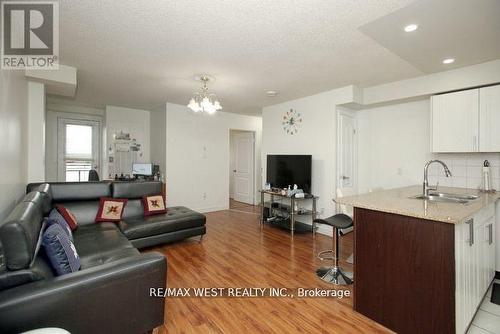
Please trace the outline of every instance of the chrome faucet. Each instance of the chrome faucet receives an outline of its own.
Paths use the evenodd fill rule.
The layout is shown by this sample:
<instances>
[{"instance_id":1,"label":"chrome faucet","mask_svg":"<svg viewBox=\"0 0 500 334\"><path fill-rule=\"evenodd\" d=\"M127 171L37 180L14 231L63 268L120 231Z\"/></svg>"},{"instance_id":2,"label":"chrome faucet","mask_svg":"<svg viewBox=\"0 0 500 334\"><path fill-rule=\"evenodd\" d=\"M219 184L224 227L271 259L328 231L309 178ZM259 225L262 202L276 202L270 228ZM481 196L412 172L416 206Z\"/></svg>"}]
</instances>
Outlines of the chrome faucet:
<instances>
[{"instance_id":1,"label":"chrome faucet","mask_svg":"<svg viewBox=\"0 0 500 334\"><path fill-rule=\"evenodd\" d=\"M437 190L438 184L434 187L429 186L428 181L428 170L429 166L433 163L439 163L443 166L445 173L446 177L451 177L452 175L449 169L445 163L443 161L439 160L430 160L425 164L424 169L424 173L423 192L423 196L428 197L429 195L430 190Z\"/></svg>"}]
</instances>

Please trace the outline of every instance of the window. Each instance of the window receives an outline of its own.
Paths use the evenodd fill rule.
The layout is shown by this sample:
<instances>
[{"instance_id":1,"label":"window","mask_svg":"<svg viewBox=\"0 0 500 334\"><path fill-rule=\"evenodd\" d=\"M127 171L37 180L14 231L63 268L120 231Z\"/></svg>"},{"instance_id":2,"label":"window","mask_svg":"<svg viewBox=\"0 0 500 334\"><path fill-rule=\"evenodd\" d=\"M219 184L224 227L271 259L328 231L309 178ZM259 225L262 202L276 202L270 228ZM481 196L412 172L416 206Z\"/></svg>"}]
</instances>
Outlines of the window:
<instances>
[{"instance_id":1,"label":"window","mask_svg":"<svg viewBox=\"0 0 500 334\"><path fill-rule=\"evenodd\" d=\"M70 158L79 159L83 159L92 160L92 126L84 125L66 124L66 157Z\"/></svg>"},{"instance_id":2,"label":"window","mask_svg":"<svg viewBox=\"0 0 500 334\"><path fill-rule=\"evenodd\" d=\"M75 181L80 182L89 180L89 172L92 168L93 159L92 150L92 126L88 125L66 124L66 140L65 147L66 145L64 161L66 172L66 182Z\"/></svg>"},{"instance_id":3,"label":"window","mask_svg":"<svg viewBox=\"0 0 500 334\"><path fill-rule=\"evenodd\" d=\"M92 151L92 126L86 125L66 124L65 161L65 181L87 181L89 172L92 167L93 158Z\"/></svg>"},{"instance_id":4,"label":"window","mask_svg":"<svg viewBox=\"0 0 500 334\"><path fill-rule=\"evenodd\" d=\"M65 119L58 119L59 124L58 129L59 133L58 137L59 145L58 174L59 181L74 182L79 182L88 181L89 171L94 168L98 169L99 153L99 134L100 124L96 121L92 121Z\"/></svg>"}]
</instances>

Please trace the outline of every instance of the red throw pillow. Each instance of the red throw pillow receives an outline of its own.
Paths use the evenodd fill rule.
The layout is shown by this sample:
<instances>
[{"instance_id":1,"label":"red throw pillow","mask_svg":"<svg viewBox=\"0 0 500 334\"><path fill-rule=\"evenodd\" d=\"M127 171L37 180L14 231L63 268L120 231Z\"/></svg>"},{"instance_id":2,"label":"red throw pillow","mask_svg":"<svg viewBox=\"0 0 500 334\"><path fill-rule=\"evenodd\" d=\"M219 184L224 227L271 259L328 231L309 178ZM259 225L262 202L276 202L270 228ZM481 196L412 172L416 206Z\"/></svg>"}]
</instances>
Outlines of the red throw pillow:
<instances>
[{"instance_id":1,"label":"red throw pillow","mask_svg":"<svg viewBox=\"0 0 500 334\"><path fill-rule=\"evenodd\" d=\"M61 214L68 225L72 231L76 230L78 226L78 224L76 218L72 212L68 209L61 205L56 205L56 207L57 211Z\"/></svg>"},{"instance_id":2,"label":"red throw pillow","mask_svg":"<svg viewBox=\"0 0 500 334\"><path fill-rule=\"evenodd\" d=\"M94 222L117 222L121 221L125 206L128 201L127 199L105 198L100 198L99 210L98 211Z\"/></svg>"},{"instance_id":3,"label":"red throw pillow","mask_svg":"<svg viewBox=\"0 0 500 334\"><path fill-rule=\"evenodd\" d=\"M154 195L152 196L143 196L144 216L148 216L158 214L166 213L167 211L164 198L162 195Z\"/></svg>"}]
</instances>

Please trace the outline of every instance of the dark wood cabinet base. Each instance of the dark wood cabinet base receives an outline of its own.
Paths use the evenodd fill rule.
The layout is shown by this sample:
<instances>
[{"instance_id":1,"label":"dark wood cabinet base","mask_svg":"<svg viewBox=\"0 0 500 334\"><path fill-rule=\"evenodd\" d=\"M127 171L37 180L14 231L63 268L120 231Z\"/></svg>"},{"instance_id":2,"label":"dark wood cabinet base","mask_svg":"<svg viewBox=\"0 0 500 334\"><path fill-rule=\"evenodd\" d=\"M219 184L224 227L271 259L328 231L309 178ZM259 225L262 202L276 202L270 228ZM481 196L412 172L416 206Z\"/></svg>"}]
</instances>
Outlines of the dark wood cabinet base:
<instances>
[{"instance_id":1,"label":"dark wood cabinet base","mask_svg":"<svg viewBox=\"0 0 500 334\"><path fill-rule=\"evenodd\" d=\"M398 333L438 333L442 334L455 332L455 287L454 238L454 225L399 215L363 209L355 208L354 214L355 228L355 269L354 306L355 310Z\"/></svg>"}]
</instances>

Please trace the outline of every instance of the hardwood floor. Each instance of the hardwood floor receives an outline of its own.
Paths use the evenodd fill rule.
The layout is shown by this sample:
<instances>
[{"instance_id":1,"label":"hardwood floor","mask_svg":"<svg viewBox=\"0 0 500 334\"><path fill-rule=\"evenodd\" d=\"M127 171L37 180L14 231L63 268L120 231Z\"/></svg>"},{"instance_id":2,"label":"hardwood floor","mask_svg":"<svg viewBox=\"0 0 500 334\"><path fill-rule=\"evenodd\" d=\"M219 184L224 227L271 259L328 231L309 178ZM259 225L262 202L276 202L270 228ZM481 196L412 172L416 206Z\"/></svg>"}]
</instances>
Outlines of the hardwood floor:
<instances>
[{"instance_id":1,"label":"hardwood floor","mask_svg":"<svg viewBox=\"0 0 500 334\"><path fill-rule=\"evenodd\" d=\"M236 212L249 213L255 213L260 214L260 207L258 206L250 205L246 203L239 202L232 199L230 199L229 204L230 211L231 210Z\"/></svg>"},{"instance_id":2,"label":"hardwood floor","mask_svg":"<svg viewBox=\"0 0 500 334\"><path fill-rule=\"evenodd\" d=\"M201 243L195 238L180 242L150 249L163 253L168 259L167 284L169 288L216 287L269 287L295 289L300 287L305 288L338 289L336 287L323 282L315 276L315 269L323 264L315 257L320 250L331 249L331 238L318 234L315 239L309 234L297 234L292 238L288 232L268 226L260 227L258 209L253 207L242 210L238 209L207 213L207 233ZM341 299L331 298L230 298L226 297L208 298L197 298L167 297L166 303L165 325L155 330L156 334L173 333L380 333L390 333L390 331L352 310L352 296ZM341 238L341 265L349 271L353 267L344 261L352 251L352 233Z\"/></svg>"}]
</instances>

